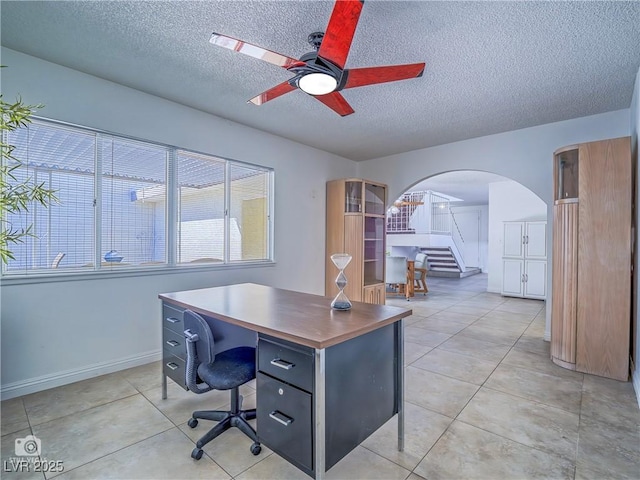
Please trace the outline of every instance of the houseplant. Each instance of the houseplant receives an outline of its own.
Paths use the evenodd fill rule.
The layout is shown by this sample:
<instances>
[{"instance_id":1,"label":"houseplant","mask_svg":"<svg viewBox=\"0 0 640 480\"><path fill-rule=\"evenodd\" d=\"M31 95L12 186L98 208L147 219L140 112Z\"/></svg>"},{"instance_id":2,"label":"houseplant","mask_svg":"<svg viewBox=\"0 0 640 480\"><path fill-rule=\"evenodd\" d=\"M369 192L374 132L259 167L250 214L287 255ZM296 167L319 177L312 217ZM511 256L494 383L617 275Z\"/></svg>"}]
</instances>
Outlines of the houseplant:
<instances>
[{"instance_id":1,"label":"houseplant","mask_svg":"<svg viewBox=\"0 0 640 480\"><path fill-rule=\"evenodd\" d=\"M14 146L7 143L7 134L21 127L27 126L31 121L31 116L35 110L42 107L42 105L25 105L20 97L13 103L5 102L0 94L1 120L0 129L0 260L5 264L14 258L12 251L12 245L23 242L25 237L34 236L31 225L24 227L16 227L10 221L7 215L28 212L31 204L35 202L47 207L52 203L57 201L54 190L45 188L44 183L36 183L29 177L23 181L19 181L13 173L22 166L22 162L13 156Z\"/></svg>"}]
</instances>

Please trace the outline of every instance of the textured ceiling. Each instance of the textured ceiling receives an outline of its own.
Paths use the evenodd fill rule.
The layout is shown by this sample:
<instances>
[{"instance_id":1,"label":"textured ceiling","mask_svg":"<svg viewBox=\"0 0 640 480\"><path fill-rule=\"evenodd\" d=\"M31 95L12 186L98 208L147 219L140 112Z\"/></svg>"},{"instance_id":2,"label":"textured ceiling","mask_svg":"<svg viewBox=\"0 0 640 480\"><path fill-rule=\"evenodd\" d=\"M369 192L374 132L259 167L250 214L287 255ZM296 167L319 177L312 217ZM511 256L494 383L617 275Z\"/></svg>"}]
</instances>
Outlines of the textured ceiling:
<instances>
[{"instance_id":1,"label":"textured ceiling","mask_svg":"<svg viewBox=\"0 0 640 480\"><path fill-rule=\"evenodd\" d=\"M1 45L20 51L352 159L364 160L485 135L629 107L640 60L640 2L546 2L366 1L345 67L350 68L426 61L426 70L422 78L345 90L341 92L356 112L343 118L299 90L257 107L245 101L292 76L289 72L273 65L208 43L211 32L219 32L296 58L311 50L306 40L309 33L326 28L334 2L300 1L255 2L251 1L151 1L80 1L1 1Z\"/></svg>"}]
</instances>

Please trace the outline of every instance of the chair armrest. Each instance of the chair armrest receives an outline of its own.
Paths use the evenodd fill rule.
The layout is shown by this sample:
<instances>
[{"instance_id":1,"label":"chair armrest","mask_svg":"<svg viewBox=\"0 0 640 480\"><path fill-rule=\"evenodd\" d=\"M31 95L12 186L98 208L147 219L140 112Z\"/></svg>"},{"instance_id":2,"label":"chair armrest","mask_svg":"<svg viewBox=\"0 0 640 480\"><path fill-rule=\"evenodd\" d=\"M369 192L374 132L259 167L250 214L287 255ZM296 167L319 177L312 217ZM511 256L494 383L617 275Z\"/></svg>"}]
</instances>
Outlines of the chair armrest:
<instances>
[{"instance_id":1,"label":"chair armrest","mask_svg":"<svg viewBox=\"0 0 640 480\"><path fill-rule=\"evenodd\" d=\"M198 341L199 339L198 335L195 333L194 333L189 329L188 329L184 331L184 335L188 342L194 343Z\"/></svg>"},{"instance_id":2,"label":"chair armrest","mask_svg":"<svg viewBox=\"0 0 640 480\"><path fill-rule=\"evenodd\" d=\"M196 343L199 339L198 335L188 329L184 331L185 339L186 337L187 356L185 370L185 380L190 391L198 394L207 392L213 389L205 383L198 383L197 369L200 364L197 354Z\"/></svg>"}]
</instances>

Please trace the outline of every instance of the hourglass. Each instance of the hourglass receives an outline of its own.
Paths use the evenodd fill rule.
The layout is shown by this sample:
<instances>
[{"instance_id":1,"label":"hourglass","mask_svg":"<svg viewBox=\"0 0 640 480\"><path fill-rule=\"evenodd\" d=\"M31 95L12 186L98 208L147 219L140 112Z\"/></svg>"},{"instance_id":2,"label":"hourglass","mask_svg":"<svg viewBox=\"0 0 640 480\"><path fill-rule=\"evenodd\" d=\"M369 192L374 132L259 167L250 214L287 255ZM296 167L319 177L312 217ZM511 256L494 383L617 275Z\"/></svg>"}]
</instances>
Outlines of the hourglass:
<instances>
[{"instance_id":1,"label":"hourglass","mask_svg":"<svg viewBox=\"0 0 640 480\"><path fill-rule=\"evenodd\" d=\"M344 273L344 270L351 261L352 257L350 254L343 253L332 254L330 258L339 271L335 281L339 291L331 304L331 307L337 310L348 310L353 306L343 291L347 284L347 279Z\"/></svg>"}]
</instances>

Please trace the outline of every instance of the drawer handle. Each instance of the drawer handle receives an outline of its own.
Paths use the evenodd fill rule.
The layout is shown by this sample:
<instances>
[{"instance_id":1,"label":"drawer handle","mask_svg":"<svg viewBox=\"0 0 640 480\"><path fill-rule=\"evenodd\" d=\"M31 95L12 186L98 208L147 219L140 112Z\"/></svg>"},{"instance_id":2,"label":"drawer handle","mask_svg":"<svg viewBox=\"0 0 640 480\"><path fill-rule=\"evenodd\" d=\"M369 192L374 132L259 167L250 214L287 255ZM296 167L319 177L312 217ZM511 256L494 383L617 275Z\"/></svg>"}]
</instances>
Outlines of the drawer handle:
<instances>
[{"instance_id":1,"label":"drawer handle","mask_svg":"<svg viewBox=\"0 0 640 480\"><path fill-rule=\"evenodd\" d=\"M178 365L172 362L170 362L166 364L167 367L174 371L178 369Z\"/></svg>"},{"instance_id":2,"label":"drawer handle","mask_svg":"<svg viewBox=\"0 0 640 480\"><path fill-rule=\"evenodd\" d=\"M286 415L276 410L277 411L270 412L269 417L283 425L286 426L290 425L293 421L293 418L289 417Z\"/></svg>"},{"instance_id":3,"label":"drawer handle","mask_svg":"<svg viewBox=\"0 0 640 480\"><path fill-rule=\"evenodd\" d=\"M271 365L273 365L286 370L291 370L295 365L295 364L279 358L276 358L270 361Z\"/></svg>"},{"instance_id":4,"label":"drawer handle","mask_svg":"<svg viewBox=\"0 0 640 480\"><path fill-rule=\"evenodd\" d=\"M179 345L179 342L178 342L174 340L169 340L165 343L172 347L175 347Z\"/></svg>"},{"instance_id":5,"label":"drawer handle","mask_svg":"<svg viewBox=\"0 0 640 480\"><path fill-rule=\"evenodd\" d=\"M176 318L171 317L167 317L166 320L168 322L173 324L181 322L180 321L180 320Z\"/></svg>"}]
</instances>

